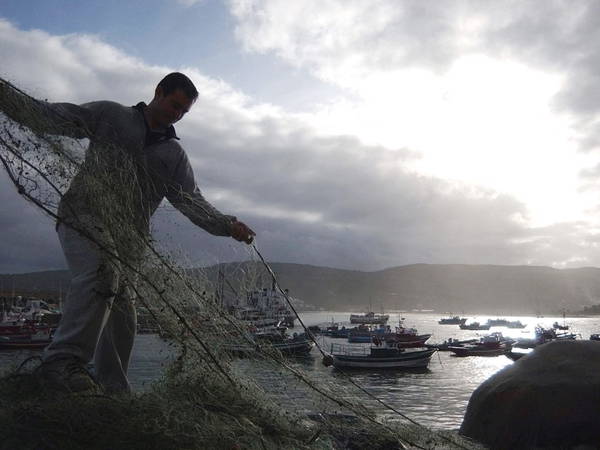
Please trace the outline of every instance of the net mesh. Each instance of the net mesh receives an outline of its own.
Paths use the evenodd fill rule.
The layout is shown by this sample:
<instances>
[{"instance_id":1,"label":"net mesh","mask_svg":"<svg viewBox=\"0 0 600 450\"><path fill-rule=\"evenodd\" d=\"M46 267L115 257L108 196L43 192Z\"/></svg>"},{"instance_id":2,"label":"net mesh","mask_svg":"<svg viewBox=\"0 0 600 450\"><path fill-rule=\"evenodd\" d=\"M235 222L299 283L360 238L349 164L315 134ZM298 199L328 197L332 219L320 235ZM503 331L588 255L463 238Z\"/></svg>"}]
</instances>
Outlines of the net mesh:
<instances>
[{"instance_id":1,"label":"net mesh","mask_svg":"<svg viewBox=\"0 0 600 450\"><path fill-rule=\"evenodd\" d=\"M303 363L281 353L271 340L258 338L246 321L233 313L225 297L247 298L257 287L272 284L278 290L277 280L255 246L240 249L240 256L251 261L231 267L229 273L217 277L199 269L184 269L175 257L159 247L148 232L146 218L139 204L140 191L145 189L144 167L124 150L109 142L102 143L100 151L90 152L91 132L70 116L49 118L47 103L36 100L5 80L0 79L0 161L19 194L53 218L63 217L63 222L94 243L127 284L143 318L173 344L174 358L164 378L154 388L151 394L162 405L173 401L173 397L197 399L196 406L188 405L191 410L224 412L238 428L245 429L252 442L259 442L268 426L291 439L285 446L359 448L368 435L369 446L375 448L379 439L383 448L474 448L473 444L458 437L428 430L374 397L344 374L327 377L304 369ZM64 197L72 182L79 183L84 192L86 214ZM199 417L191 413L187 416L206 421L210 414ZM57 211L62 199L63 212ZM214 419L213 428L221 429Z\"/></svg>"}]
</instances>

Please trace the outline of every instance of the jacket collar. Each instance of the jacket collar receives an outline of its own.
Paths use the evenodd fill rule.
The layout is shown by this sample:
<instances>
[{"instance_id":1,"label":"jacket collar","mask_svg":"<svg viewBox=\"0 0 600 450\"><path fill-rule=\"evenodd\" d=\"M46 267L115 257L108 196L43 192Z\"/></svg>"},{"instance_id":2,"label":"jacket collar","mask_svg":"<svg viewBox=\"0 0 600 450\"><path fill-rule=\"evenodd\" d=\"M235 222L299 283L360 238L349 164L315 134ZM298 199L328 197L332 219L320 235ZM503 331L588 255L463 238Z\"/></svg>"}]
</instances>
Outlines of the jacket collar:
<instances>
[{"instance_id":1,"label":"jacket collar","mask_svg":"<svg viewBox=\"0 0 600 450\"><path fill-rule=\"evenodd\" d=\"M145 145L147 146L165 140L171 139L175 139L179 140L179 138L176 134L175 128L172 124L164 131L159 131L151 130L146 120L144 113L144 109L147 105L143 102L140 102L131 108L135 109L142 115L146 129L146 134Z\"/></svg>"}]
</instances>

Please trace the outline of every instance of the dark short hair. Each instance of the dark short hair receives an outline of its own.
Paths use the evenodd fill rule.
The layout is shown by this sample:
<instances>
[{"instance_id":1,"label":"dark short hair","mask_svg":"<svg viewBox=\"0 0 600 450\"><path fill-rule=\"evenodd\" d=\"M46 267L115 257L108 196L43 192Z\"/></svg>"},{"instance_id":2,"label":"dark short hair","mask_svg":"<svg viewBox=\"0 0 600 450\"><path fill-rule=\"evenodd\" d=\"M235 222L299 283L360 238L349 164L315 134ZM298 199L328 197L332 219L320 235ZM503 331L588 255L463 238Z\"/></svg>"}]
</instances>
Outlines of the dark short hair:
<instances>
[{"instance_id":1,"label":"dark short hair","mask_svg":"<svg viewBox=\"0 0 600 450\"><path fill-rule=\"evenodd\" d=\"M192 81L185 75L179 72L172 72L167 75L161 80L157 86L157 88L161 88L163 95L169 95L179 89L183 90L187 97L194 100L198 97L198 92Z\"/></svg>"}]
</instances>

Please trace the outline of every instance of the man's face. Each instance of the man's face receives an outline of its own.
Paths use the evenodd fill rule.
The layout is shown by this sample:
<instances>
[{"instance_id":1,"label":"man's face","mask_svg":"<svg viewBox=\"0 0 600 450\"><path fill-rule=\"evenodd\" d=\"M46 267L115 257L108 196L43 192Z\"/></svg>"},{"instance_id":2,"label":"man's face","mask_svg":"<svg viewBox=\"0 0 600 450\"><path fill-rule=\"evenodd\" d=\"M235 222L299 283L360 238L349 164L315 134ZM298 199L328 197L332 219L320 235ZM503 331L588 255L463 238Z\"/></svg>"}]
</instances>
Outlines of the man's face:
<instances>
[{"instance_id":1,"label":"man's face","mask_svg":"<svg viewBox=\"0 0 600 450\"><path fill-rule=\"evenodd\" d=\"M156 112L155 120L163 126L167 127L179 121L189 110L195 101L191 99L180 88L165 96L162 94L162 90L158 89L157 93Z\"/></svg>"}]
</instances>

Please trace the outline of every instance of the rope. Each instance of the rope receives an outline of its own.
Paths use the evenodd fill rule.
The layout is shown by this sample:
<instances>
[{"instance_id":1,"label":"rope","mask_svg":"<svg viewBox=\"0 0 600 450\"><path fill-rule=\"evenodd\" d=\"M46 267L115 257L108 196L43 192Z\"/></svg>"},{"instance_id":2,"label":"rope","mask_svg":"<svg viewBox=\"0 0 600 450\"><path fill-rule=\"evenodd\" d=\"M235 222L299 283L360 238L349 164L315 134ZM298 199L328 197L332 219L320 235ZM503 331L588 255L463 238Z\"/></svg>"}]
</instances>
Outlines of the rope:
<instances>
[{"instance_id":1,"label":"rope","mask_svg":"<svg viewBox=\"0 0 600 450\"><path fill-rule=\"evenodd\" d=\"M275 273L257 248L255 244L252 244L252 247L260 259L265 268L270 275L275 286L284 297L287 303L306 332L324 357L331 356L323 350L314 337L309 331L300 317L297 312L285 291L280 287ZM349 382L369 397L376 401L383 406L411 423L425 430L430 431L427 427L419 423L394 407L373 394L354 380L352 378L348 372L337 368L345 376ZM443 435L437 435L442 439L456 446L465 450L469 449ZM408 443L417 448L423 448L413 443Z\"/></svg>"}]
</instances>

